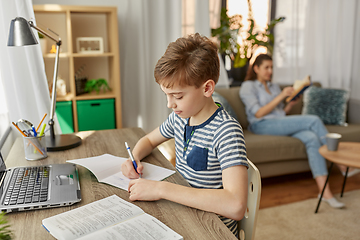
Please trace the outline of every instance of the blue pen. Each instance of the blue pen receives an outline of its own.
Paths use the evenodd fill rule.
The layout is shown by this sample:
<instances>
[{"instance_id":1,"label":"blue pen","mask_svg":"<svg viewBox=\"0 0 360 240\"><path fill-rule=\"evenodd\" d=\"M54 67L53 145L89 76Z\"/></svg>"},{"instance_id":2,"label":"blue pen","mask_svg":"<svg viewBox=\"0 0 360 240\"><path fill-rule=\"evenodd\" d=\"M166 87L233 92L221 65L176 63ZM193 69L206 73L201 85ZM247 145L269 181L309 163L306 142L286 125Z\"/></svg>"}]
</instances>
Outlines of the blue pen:
<instances>
[{"instance_id":1,"label":"blue pen","mask_svg":"<svg viewBox=\"0 0 360 240\"><path fill-rule=\"evenodd\" d=\"M32 129L34 133L34 137L38 136L37 135L37 133L33 125L32 128Z\"/></svg>"},{"instance_id":2,"label":"blue pen","mask_svg":"<svg viewBox=\"0 0 360 240\"><path fill-rule=\"evenodd\" d=\"M129 155L132 161L135 171L138 173L137 170L137 165L135 160L131 152L130 148L127 143L126 141L125 144L125 145ZM139 175L140 179L142 177L140 173Z\"/></svg>"}]
</instances>

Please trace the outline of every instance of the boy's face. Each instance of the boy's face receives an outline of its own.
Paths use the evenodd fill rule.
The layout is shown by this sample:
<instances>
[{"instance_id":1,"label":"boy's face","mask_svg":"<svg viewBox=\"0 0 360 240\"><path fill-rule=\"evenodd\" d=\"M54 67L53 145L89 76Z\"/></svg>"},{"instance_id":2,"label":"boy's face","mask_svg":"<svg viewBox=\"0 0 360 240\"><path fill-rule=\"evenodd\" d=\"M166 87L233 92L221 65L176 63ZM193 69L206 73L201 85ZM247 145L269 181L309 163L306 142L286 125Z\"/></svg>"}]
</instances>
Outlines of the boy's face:
<instances>
[{"instance_id":1,"label":"boy's face","mask_svg":"<svg viewBox=\"0 0 360 240\"><path fill-rule=\"evenodd\" d=\"M195 116L202 110L205 103L205 97L203 93L203 87L197 88L194 86L181 86L175 85L170 88L165 88L162 84L161 86L162 91L166 94L167 98L167 103L168 101L167 107L172 109L179 117L184 118L189 118Z\"/></svg>"}]
</instances>

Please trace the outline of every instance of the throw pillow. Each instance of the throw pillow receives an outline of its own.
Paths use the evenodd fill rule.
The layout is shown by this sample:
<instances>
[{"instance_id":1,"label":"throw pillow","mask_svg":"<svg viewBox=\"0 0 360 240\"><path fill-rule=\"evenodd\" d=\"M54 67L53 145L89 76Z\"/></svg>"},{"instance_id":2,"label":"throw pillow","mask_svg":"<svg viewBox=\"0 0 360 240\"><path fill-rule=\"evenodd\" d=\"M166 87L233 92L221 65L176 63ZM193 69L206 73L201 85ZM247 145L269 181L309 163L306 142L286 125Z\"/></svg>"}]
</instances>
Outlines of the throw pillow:
<instances>
[{"instance_id":1,"label":"throw pillow","mask_svg":"<svg viewBox=\"0 0 360 240\"><path fill-rule=\"evenodd\" d=\"M346 125L345 121L346 119L347 104L349 97L349 92L345 90L339 89L329 89L312 86L304 93L304 97L303 99L304 103L303 107L302 114L311 114L319 116L325 124L332 125Z\"/></svg>"},{"instance_id":2,"label":"throw pillow","mask_svg":"<svg viewBox=\"0 0 360 240\"><path fill-rule=\"evenodd\" d=\"M238 120L235 112L231 106L230 105L228 101L221 95L216 92L214 92L212 96L213 100L216 102L220 103L223 107L231 116L237 120Z\"/></svg>"}]
</instances>

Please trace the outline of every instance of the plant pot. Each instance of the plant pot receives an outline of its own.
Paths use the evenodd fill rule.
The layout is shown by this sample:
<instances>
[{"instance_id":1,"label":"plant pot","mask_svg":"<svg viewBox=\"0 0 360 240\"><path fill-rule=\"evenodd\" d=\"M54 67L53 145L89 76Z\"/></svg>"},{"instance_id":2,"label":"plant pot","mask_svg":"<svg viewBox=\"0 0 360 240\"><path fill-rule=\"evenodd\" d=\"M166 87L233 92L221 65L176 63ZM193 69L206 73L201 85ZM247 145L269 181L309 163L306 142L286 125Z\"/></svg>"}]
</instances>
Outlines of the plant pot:
<instances>
[{"instance_id":1,"label":"plant pot","mask_svg":"<svg viewBox=\"0 0 360 240\"><path fill-rule=\"evenodd\" d=\"M233 80L231 86L240 86L244 80L246 76L247 71L249 66L249 62L246 62L248 63L244 66L239 68L234 68L232 63L231 71L230 69L229 74L230 76Z\"/></svg>"},{"instance_id":2,"label":"plant pot","mask_svg":"<svg viewBox=\"0 0 360 240\"><path fill-rule=\"evenodd\" d=\"M44 56L47 52L47 40L44 38L40 38L39 41L42 53Z\"/></svg>"}]
</instances>

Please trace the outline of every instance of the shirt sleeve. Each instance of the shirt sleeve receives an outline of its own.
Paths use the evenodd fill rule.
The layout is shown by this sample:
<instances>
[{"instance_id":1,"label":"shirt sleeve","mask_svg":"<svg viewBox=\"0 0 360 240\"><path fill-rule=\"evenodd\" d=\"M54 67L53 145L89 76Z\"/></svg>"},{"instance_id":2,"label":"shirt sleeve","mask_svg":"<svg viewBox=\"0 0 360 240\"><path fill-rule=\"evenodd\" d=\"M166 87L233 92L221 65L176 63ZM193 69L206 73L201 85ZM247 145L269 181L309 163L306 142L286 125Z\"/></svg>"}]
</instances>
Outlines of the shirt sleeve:
<instances>
[{"instance_id":1,"label":"shirt sleeve","mask_svg":"<svg viewBox=\"0 0 360 240\"><path fill-rule=\"evenodd\" d=\"M240 89L240 97L244 104L247 110L247 113L252 113L250 114L255 115L257 112L261 107L261 106L258 99L258 92L254 85L254 83L250 81L245 81L242 85Z\"/></svg>"},{"instance_id":2,"label":"shirt sleeve","mask_svg":"<svg viewBox=\"0 0 360 240\"><path fill-rule=\"evenodd\" d=\"M174 130L175 114L173 111L164 122L160 125L159 130L160 128L160 133L166 138L174 138Z\"/></svg>"},{"instance_id":3,"label":"shirt sleeve","mask_svg":"<svg viewBox=\"0 0 360 240\"><path fill-rule=\"evenodd\" d=\"M248 165L246 151L245 141L242 129L240 125L235 121L228 121L224 122L218 130L214 137L216 153L217 153L217 157L220 163L221 171L229 167L240 165L245 165L248 169Z\"/></svg>"}]
</instances>

